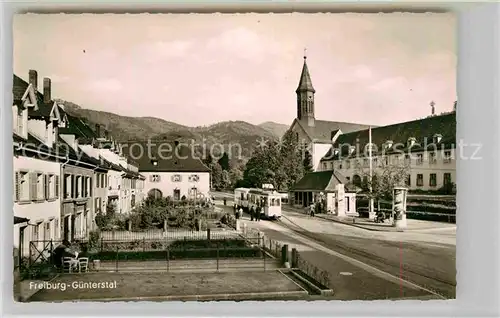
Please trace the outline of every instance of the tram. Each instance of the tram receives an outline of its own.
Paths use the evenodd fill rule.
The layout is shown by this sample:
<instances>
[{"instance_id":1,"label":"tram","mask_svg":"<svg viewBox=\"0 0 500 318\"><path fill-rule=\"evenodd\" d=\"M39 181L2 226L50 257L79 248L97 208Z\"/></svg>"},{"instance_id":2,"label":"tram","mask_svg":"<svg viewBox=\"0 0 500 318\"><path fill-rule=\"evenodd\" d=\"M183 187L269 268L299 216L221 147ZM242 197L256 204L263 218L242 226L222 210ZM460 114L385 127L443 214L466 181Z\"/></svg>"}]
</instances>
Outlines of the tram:
<instances>
[{"instance_id":1,"label":"tram","mask_svg":"<svg viewBox=\"0 0 500 318\"><path fill-rule=\"evenodd\" d=\"M272 188L268 187L264 187L264 184L262 189L254 188L239 188L235 189L235 203L243 208L247 213L252 207L256 209L259 204L262 208L261 217L263 219L277 219L281 217L281 201L282 195L276 191Z\"/></svg>"},{"instance_id":2,"label":"tram","mask_svg":"<svg viewBox=\"0 0 500 318\"><path fill-rule=\"evenodd\" d=\"M234 191L234 203L235 203L237 207L241 207L244 211L248 211L248 205L249 193L250 189L246 188L236 188Z\"/></svg>"}]
</instances>

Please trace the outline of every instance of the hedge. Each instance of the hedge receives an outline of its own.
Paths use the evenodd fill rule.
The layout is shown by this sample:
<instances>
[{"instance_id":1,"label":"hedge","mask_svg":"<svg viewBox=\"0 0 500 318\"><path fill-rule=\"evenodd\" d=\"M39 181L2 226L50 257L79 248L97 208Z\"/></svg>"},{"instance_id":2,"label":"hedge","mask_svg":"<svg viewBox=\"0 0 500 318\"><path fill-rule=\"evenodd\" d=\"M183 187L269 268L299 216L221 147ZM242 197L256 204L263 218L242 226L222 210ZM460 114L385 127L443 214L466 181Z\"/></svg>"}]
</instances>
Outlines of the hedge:
<instances>
[{"instance_id":1,"label":"hedge","mask_svg":"<svg viewBox=\"0 0 500 318\"><path fill-rule=\"evenodd\" d=\"M91 260L96 259L103 261L112 261L119 260L123 261L130 260L160 260L195 259L204 259L227 258L248 258L261 257L262 255L260 249L256 248L247 247L243 248L231 248L209 249L175 249L151 251L104 251L89 255Z\"/></svg>"}]
</instances>

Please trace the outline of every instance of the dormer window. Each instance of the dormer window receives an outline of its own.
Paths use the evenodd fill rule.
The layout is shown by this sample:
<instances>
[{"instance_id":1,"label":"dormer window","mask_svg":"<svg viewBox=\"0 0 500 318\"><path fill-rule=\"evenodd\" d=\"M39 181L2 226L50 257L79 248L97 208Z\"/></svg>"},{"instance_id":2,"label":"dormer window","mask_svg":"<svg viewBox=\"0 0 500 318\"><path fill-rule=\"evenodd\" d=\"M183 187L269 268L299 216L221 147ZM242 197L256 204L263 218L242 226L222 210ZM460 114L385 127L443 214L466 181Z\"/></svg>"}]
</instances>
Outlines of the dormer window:
<instances>
[{"instance_id":1,"label":"dormer window","mask_svg":"<svg viewBox=\"0 0 500 318\"><path fill-rule=\"evenodd\" d=\"M386 141L385 145L385 149L387 150L392 148L393 144L393 141L391 140L387 140L389 141Z\"/></svg>"},{"instance_id":2,"label":"dormer window","mask_svg":"<svg viewBox=\"0 0 500 318\"><path fill-rule=\"evenodd\" d=\"M416 138L412 137L411 136L408 140L408 147L412 147L415 143L416 142Z\"/></svg>"},{"instance_id":3,"label":"dormer window","mask_svg":"<svg viewBox=\"0 0 500 318\"><path fill-rule=\"evenodd\" d=\"M339 152L339 150L338 149L334 149L334 156L338 156Z\"/></svg>"},{"instance_id":4,"label":"dormer window","mask_svg":"<svg viewBox=\"0 0 500 318\"><path fill-rule=\"evenodd\" d=\"M349 149L349 154L351 154L355 151L355 147L354 146L350 146Z\"/></svg>"},{"instance_id":5,"label":"dormer window","mask_svg":"<svg viewBox=\"0 0 500 318\"><path fill-rule=\"evenodd\" d=\"M433 142L436 144L440 143L442 139L442 135L440 134L435 134L433 137Z\"/></svg>"},{"instance_id":6,"label":"dormer window","mask_svg":"<svg viewBox=\"0 0 500 318\"><path fill-rule=\"evenodd\" d=\"M159 165L158 164L158 161L156 160L151 160L151 163L155 166Z\"/></svg>"}]
</instances>

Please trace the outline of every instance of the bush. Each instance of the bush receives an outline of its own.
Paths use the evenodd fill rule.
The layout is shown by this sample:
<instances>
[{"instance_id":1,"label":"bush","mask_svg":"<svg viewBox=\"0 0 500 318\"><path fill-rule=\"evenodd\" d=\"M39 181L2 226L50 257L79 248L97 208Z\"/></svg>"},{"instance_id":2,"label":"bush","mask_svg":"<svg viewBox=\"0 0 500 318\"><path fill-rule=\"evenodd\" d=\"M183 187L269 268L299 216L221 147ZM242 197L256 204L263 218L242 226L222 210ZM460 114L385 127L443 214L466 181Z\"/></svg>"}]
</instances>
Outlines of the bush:
<instances>
[{"instance_id":1,"label":"bush","mask_svg":"<svg viewBox=\"0 0 500 318\"><path fill-rule=\"evenodd\" d=\"M97 231L90 231L89 233L89 237L88 246L89 250L93 250L97 248L98 248L99 245L100 235L101 234L99 230L95 230Z\"/></svg>"}]
</instances>

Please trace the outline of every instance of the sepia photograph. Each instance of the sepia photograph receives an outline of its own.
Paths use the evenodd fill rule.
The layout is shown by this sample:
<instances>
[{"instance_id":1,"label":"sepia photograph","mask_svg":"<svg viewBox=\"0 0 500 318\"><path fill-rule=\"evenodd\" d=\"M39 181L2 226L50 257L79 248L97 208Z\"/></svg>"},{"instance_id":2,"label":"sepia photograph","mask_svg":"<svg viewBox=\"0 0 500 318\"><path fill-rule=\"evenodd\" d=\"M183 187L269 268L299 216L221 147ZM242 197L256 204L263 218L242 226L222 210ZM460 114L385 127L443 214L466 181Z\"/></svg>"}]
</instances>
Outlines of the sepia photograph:
<instances>
[{"instance_id":1,"label":"sepia photograph","mask_svg":"<svg viewBox=\"0 0 500 318\"><path fill-rule=\"evenodd\" d=\"M461 148L470 146L456 139L457 79L456 18L454 13L327 13L249 14L19 14L14 16L12 97L14 272L14 297L16 302L149 301L443 300L456 298L456 161L466 159Z\"/></svg>"}]
</instances>

